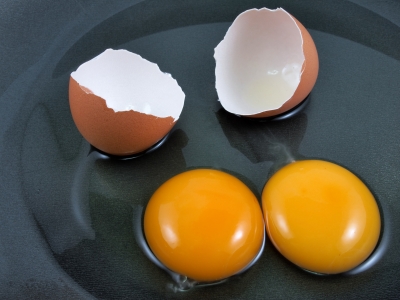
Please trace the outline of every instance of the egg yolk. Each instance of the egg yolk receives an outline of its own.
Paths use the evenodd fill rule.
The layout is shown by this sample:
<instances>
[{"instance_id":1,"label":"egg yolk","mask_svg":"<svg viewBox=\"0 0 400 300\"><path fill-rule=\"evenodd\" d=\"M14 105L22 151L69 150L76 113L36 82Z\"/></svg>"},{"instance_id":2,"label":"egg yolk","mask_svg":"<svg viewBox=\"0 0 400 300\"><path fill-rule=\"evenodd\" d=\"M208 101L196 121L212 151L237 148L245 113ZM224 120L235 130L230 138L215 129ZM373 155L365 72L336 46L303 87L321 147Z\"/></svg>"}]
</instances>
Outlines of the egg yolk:
<instances>
[{"instance_id":1,"label":"egg yolk","mask_svg":"<svg viewBox=\"0 0 400 300\"><path fill-rule=\"evenodd\" d=\"M379 238L381 223L379 210L373 195L360 179L346 169L330 162L315 160L307 160L294 162L284 167L274 174L267 183L262 194L262 203L266 224L267 232L271 240L280 253L295 264L304 269L318 273L329 274L334 274L348 271L363 262L373 251Z\"/></svg>"},{"instance_id":2,"label":"egg yolk","mask_svg":"<svg viewBox=\"0 0 400 300\"><path fill-rule=\"evenodd\" d=\"M182 173L172 178L159 187L151 198L146 208L144 219L144 230L146 239L150 248L158 259L170 270L194 280L202 282L210 282L226 278L235 274L243 269L253 260L260 250L264 236L264 225L262 212L256 197L247 186L235 177L220 171L208 169L198 169Z\"/></svg>"}]
</instances>

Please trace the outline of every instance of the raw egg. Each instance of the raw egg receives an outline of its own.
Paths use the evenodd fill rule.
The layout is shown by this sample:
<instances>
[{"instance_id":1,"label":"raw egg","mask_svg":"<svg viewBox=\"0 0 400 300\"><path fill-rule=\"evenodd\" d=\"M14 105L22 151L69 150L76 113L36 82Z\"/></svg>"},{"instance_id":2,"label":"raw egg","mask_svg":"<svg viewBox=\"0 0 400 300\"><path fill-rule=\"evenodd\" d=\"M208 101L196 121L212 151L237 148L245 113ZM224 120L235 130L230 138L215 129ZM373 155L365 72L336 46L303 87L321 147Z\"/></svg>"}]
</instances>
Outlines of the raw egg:
<instances>
[{"instance_id":1,"label":"raw egg","mask_svg":"<svg viewBox=\"0 0 400 300\"><path fill-rule=\"evenodd\" d=\"M228 30L224 38L215 49L214 57L216 62L215 74L216 78L216 88L220 102L224 109L234 114L251 117L260 118L274 116L288 111L303 101L311 91L315 84L318 75L319 63L316 47L310 34L302 24L282 8L272 10L263 8L247 10L238 16Z\"/></svg>"},{"instance_id":2,"label":"raw egg","mask_svg":"<svg viewBox=\"0 0 400 300\"><path fill-rule=\"evenodd\" d=\"M267 183L262 194L262 203L268 236L279 252L293 263L304 269L321 274L333 274L345 272L354 268L367 259L377 245L380 233L381 223L379 210L373 195L362 181L347 169L329 162L318 160L306 160L290 163L274 174Z\"/></svg>"},{"instance_id":3,"label":"raw egg","mask_svg":"<svg viewBox=\"0 0 400 300\"><path fill-rule=\"evenodd\" d=\"M265 230L261 208L254 194L245 184L235 177L224 172L210 169L198 169L182 173L172 178L159 187L151 198L146 208L144 218L144 233L149 246L156 257L168 268L177 273L199 282L210 282L224 279L238 273L251 263L259 252L263 242Z\"/></svg>"},{"instance_id":4,"label":"raw egg","mask_svg":"<svg viewBox=\"0 0 400 300\"><path fill-rule=\"evenodd\" d=\"M98 149L109 154L121 156L136 154L146 150L162 139L171 129L178 119L183 108L185 95L175 80L169 74L161 72L158 66L127 50L116 50L108 49L91 60L81 65L76 71L71 73L69 87L69 102L73 119L79 131L88 142Z\"/></svg>"}]
</instances>

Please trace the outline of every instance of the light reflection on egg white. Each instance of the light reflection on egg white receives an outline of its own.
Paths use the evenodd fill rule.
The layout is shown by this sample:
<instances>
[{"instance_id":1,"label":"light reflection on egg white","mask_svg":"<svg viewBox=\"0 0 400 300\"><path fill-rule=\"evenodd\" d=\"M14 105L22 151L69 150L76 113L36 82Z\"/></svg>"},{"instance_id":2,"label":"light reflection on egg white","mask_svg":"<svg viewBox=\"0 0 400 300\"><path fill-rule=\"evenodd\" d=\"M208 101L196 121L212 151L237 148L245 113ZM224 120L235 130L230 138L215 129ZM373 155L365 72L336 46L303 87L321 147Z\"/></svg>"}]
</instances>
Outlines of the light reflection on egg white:
<instances>
[{"instance_id":1,"label":"light reflection on egg white","mask_svg":"<svg viewBox=\"0 0 400 300\"><path fill-rule=\"evenodd\" d=\"M381 219L382 225L380 241L378 241L378 245L369 258L368 257L365 261L355 268L345 273L345 275L354 275L359 274L368 270L376 265L382 259L388 248L390 242L391 236L391 232L389 224L391 224L391 216L388 209L384 207L381 207Z\"/></svg>"}]
</instances>

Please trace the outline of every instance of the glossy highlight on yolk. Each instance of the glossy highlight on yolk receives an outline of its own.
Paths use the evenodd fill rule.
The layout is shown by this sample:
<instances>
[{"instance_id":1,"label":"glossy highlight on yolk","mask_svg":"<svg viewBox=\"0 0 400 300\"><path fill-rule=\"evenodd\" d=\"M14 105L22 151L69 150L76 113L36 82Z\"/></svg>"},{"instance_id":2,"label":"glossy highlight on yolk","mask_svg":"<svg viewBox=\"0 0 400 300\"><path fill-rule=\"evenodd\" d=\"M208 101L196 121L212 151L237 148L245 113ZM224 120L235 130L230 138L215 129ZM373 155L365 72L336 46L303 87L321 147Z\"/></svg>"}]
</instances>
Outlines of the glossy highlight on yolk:
<instances>
[{"instance_id":1,"label":"glossy highlight on yolk","mask_svg":"<svg viewBox=\"0 0 400 300\"><path fill-rule=\"evenodd\" d=\"M379 210L376 201L369 190L359 178L345 168L329 162L317 160L306 160L294 162L282 168L269 179L262 193L262 203L266 224L267 232L271 240L280 253L292 262L302 268L313 272L325 274L335 274L345 272L352 269L362 263L372 253L379 239L381 223Z\"/></svg>"},{"instance_id":2,"label":"glossy highlight on yolk","mask_svg":"<svg viewBox=\"0 0 400 300\"><path fill-rule=\"evenodd\" d=\"M253 260L260 250L264 236L264 225L262 212L256 197L247 186L234 176L220 171L209 169L198 169L182 173L172 178L159 187L150 199L144 215L144 228L145 236L149 246L157 258L168 268L177 273L200 282L210 282L226 278L235 274L243 269Z\"/></svg>"}]
</instances>

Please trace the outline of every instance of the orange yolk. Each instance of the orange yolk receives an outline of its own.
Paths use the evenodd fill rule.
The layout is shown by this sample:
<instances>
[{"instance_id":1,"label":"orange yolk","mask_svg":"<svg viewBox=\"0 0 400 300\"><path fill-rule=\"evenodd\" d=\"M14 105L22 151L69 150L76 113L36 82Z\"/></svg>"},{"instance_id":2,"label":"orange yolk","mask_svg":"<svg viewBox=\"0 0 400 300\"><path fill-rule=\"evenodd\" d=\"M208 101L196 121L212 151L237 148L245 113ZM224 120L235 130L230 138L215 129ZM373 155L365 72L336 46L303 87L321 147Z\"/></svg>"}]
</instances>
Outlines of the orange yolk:
<instances>
[{"instance_id":1,"label":"orange yolk","mask_svg":"<svg viewBox=\"0 0 400 300\"><path fill-rule=\"evenodd\" d=\"M315 160L306 160L292 163L284 167L274 174L267 183L262 194L262 203L268 235L280 253L295 264L304 269L318 273L333 274L348 271L363 262L373 251L379 238L381 222L378 206L372 194L359 178L346 169L330 162Z\"/></svg>"},{"instance_id":2,"label":"orange yolk","mask_svg":"<svg viewBox=\"0 0 400 300\"><path fill-rule=\"evenodd\" d=\"M246 185L236 178L224 172L208 169L198 169L182 173L172 178L159 187L151 198L146 209L144 217L144 232L149 246L157 258L167 267L177 273L197 281L206 282L214 281L226 278L242 270L253 260L260 250L264 236L264 225L262 212L256 197Z\"/></svg>"}]
</instances>

